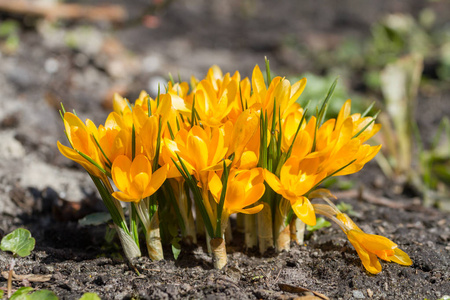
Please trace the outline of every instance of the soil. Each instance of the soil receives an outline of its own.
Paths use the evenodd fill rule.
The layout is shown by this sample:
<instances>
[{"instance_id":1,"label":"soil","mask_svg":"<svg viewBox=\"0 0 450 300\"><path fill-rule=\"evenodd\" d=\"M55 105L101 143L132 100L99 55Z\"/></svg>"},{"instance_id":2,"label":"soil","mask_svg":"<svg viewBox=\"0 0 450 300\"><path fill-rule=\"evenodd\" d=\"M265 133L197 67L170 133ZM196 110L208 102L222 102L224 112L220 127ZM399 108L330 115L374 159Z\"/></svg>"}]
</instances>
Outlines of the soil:
<instances>
[{"instance_id":1,"label":"soil","mask_svg":"<svg viewBox=\"0 0 450 300\"><path fill-rule=\"evenodd\" d=\"M31 25L19 15L0 14L0 22L12 17L20 22L20 45L14 53L0 52L0 236L20 227L28 228L36 239L36 247L30 256L16 260L15 274L52 275L47 282L15 281L14 288L26 285L55 292L60 299L78 299L84 292L95 292L103 299L177 299L181 298L236 299L293 299L312 294L299 287L325 295L331 299L438 299L450 293L450 217L448 213L422 206L420 195L406 188L403 193L395 193L395 185L385 178L375 163L368 164L362 172L352 178L357 184L351 192L337 192L340 201L351 204L357 215L352 218L364 231L385 236L397 243L414 261L410 268L382 261L383 272L372 276L364 270L356 252L340 229L334 226L307 234L303 245L292 244L290 251L277 254L272 250L264 255L243 248L242 236L238 232L228 246L228 264L222 271L215 270L202 242L199 247L184 247L178 259L174 259L170 248L165 249L165 261L153 262L143 256L130 264L124 261L116 239L106 241L109 231L104 225L83 227L76 221L87 214L104 210L87 173L58 153L55 140L65 140L58 112L60 100L68 110L75 109L82 118L90 118L97 124L102 123L111 107L111 92L119 91L133 100L142 88L154 93L156 83L170 72L186 79L191 75L203 76L211 64L218 64L225 71L240 70L244 76L250 75L254 64L262 66L265 54L270 58L272 68L281 74L297 74L304 71L319 72L308 58L288 45L307 43L329 48L347 36L366 37L370 34L370 24L390 12L410 13L416 16L421 9L429 5L437 12L437 21L444 24L450 8L439 2L415 1L379 1L375 2L341 1L306 2L301 5L294 1L282 1L272 8L272 1L179 1L149 12L153 18L145 17L147 27L138 22L116 25L106 23L60 22L55 28L38 19L32 19ZM441 88L429 93L421 92L419 106L418 123L423 136L430 137L442 117L449 114L449 91ZM137 1L132 4L115 1L125 6L131 20L138 20L147 6L146 1ZM0 251L0 271L7 271L11 255ZM359 188L373 197L357 197ZM72 38L83 27L81 39ZM6 279L0 277L0 287L6 287Z\"/></svg>"}]
</instances>

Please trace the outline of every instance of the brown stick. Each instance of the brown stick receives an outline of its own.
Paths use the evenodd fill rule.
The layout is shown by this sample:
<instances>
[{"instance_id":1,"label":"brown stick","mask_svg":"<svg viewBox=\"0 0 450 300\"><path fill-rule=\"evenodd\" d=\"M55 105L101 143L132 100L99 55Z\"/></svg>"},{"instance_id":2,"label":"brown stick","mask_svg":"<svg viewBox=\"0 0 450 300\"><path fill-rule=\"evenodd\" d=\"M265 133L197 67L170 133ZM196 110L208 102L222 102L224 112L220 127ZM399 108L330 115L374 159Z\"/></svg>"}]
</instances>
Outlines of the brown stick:
<instances>
[{"instance_id":1,"label":"brown stick","mask_svg":"<svg viewBox=\"0 0 450 300\"><path fill-rule=\"evenodd\" d=\"M123 7L116 5L93 6L74 4L59 3L51 4L44 4L37 1L15 0L16 1L4 0L0 0L0 11L18 14L40 16L50 19L86 19L92 21L99 21L122 22L126 21L127 14Z\"/></svg>"},{"instance_id":2,"label":"brown stick","mask_svg":"<svg viewBox=\"0 0 450 300\"><path fill-rule=\"evenodd\" d=\"M8 299L11 297L12 291L12 285L13 269L15 265L15 259L14 257L11 261L10 266L8 277L7 285L7 289Z\"/></svg>"}]
</instances>

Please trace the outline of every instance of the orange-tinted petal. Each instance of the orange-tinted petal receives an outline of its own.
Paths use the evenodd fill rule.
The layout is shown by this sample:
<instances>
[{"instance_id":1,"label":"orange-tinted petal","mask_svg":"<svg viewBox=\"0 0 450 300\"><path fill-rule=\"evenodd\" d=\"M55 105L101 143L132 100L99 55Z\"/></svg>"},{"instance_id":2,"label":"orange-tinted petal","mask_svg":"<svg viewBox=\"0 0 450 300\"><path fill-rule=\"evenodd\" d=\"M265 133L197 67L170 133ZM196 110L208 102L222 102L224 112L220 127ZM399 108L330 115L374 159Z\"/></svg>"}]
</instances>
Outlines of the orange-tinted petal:
<instances>
[{"instance_id":1,"label":"orange-tinted petal","mask_svg":"<svg viewBox=\"0 0 450 300\"><path fill-rule=\"evenodd\" d=\"M158 169L152 174L148 189L145 192L145 197L147 197L151 195L157 191L162 185L166 179L169 167L169 165L164 165Z\"/></svg>"},{"instance_id":2,"label":"orange-tinted petal","mask_svg":"<svg viewBox=\"0 0 450 300\"><path fill-rule=\"evenodd\" d=\"M278 193L279 193L282 188L282 186L279 178L272 173L266 169L263 169L263 174L264 178L267 183L272 189L274 191Z\"/></svg>"},{"instance_id":3,"label":"orange-tinted petal","mask_svg":"<svg viewBox=\"0 0 450 300\"><path fill-rule=\"evenodd\" d=\"M291 202L292 208L297 217L305 223L305 224L313 226L316 224L316 218L314 209L312 205L309 200L305 197L302 197L294 203L292 203Z\"/></svg>"},{"instance_id":4,"label":"orange-tinted petal","mask_svg":"<svg viewBox=\"0 0 450 300\"><path fill-rule=\"evenodd\" d=\"M353 233L357 231L351 230L350 230L347 236L349 240L354 247L358 254L366 270L371 273L374 274L381 272L381 265L378 260L375 254L369 252L362 247L359 243L357 239L355 239Z\"/></svg>"},{"instance_id":5,"label":"orange-tinted petal","mask_svg":"<svg viewBox=\"0 0 450 300\"><path fill-rule=\"evenodd\" d=\"M121 201L128 202L138 202L142 199L137 199L130 196L125 193L124 193L120 191L116 191L118 192L113 192L112 195L115 198Z\"/></svg>"},{"instance_id":6,"label":"orange-tinted petal","mask_svg":"<svg viewBox=\"0 0 450 300\"><path fill-rule=\"evenodd\" d=\"M394 255L390 257L389 256L390 261L397 263L401 265L409 266L412 265L412 261L408 255L405 252L398 248L395 248L394 251Z\"/></svg>"},{"instance_id":7,"label":"orange-tinted petal","mask_svg":"<svg viewBox=\"0 0 450 300\"><path fill-rule=\"evenodd\" d=\"M120 155L114 160L113 165L111 169L111 172L112 178L117 188L122 191L126 191L130 186L131 182L130 180L129 173L131 166L131 161L128 157L124 155Z\"/></svg>"},{"instance_id":8,"label":"orange-tinted petal","mask_svg":"<svg viewBox=\"0 0 450 300\"><path fill-rule=\"evenodd\" d=\"M262 210L264 206L263 204L258 204L260 205L256 205L256 206L244 209L240 209L235 212L237 212L245 214L254 214L258 213Z\"/></svg>"}]
</instances>

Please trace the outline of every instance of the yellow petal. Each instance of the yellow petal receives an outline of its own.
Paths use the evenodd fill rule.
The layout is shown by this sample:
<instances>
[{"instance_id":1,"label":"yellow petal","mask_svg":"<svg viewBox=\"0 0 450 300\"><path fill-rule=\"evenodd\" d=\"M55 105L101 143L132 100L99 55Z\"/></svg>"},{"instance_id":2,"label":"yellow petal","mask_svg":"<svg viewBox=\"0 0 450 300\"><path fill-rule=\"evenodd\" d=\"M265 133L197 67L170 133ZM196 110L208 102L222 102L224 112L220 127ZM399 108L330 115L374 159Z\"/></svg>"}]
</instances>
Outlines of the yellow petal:
<instances>
[{"instance_id":1,"label":"yellow petal","mask_svg":"<svg viewBox=\"0 0 450 300\"><path fill-rule=\"evenodd\" d=\"M208 160L208 148L204 140L203 141L200 137L194 136L189 136L187 142L187 146L189 150L189 154L192 158L195 157L196 167L197 171L205 168L209 165L207 164Z\"/></svg>"},{"instance_id":2,"label":"yellow petal","mask_svg":"<svg viewBox=\"0 0 450 300\"><path fill-rule=\"evenodd\" d=\"M253 187L246 191L246 194L245 199L241 200L241 207L245 207L253 204L257 202L264 194L265 190L265 185L262 183L260 183L253 186Z\"/></svg>"},{"instance_id":3,"label":"yellow petal","mask_svg":"<svg viewBox=\"0 0 450 300\"><path fill-rule=\"evenodd\" d=\"M260 204L250 208L242 209L235 211L237 212L245 214L254 214L258 213L262 210L264 206L263 204Z\"/></svg>"},{"instance_id":4,"label":"yellow petal","mask_svg":"<svg viewBox=\"0 0 450 300\"><path fill-rule=\"evenodd\" d=\"M123 113L123 111L127 105L127 101L121 96L117 93L115 93L113 97L113 108L116 113L121 114Z\"/></svg>"},{"instance_id":5,"label":"yellow petal","mask_svg":"<svg viewBox=\"0 0 450 300\"><path fill-rule=\"evenodd\" d=\"M308 225L313 226L316 224L316 218L314 209L312 205L309 200L305 197L300 197L295 203L291 204L294 212L298 218Z\"/></svg>"},{"instance_id":6,"label":"yellow petal","mask_svg":"<svg viewBox=\"0 0 450 300\"><path fill-rule=\"evenodd\" d=\"M379 235L369 234L365 233L361 231L353 230L351 230L354 237L364 248L371 252L373 252L391 250L395 249L397 246L396 244L387 238Z\"/></svg>"},{"instance_id":7,"label":"yellow petal","mask_svg":"<svg viewBox=\"0 0 450 300\"><path fill-rule=\"evenodd\" d=\"M138 195L140 195L139 199L140 198L145 198L144 193L146 189L149 184L150 179L148 174L142 172L138 174L132 178L132 184L135 188Z\"/></svg>"},{"instance_id":8,"label":"yellow petal","mask_svg":"<svg viewBox=\"0 0 450 300\"><path fill-rule=\"evenodd\" d=\"M230 209L231 210L239 209L246 206L251 205L249 204L245 205L243 201L245 198L245 186L241 183L237 182L233 182L231 179L231 181L227 187L226 196L226 207Z\"/></svg>"},{"instance_id":9,"label":"yellow petal","mask_svg":"<svg viewBox=\"0 0 450 300\"><path fill-rule=\"evenodd\" d=\"M118 191L117 192L113 192L112 195L115 198L121 201L128 202L138 202L142 199L136 199L122 192Z\"/></svg>"},{"instance_id":10,"label":"yellow petal","mask_svg":"<svg viewBox=\"0 0 450 300\"><path fill-rule=\"evenodd\" d=\"M265 84L263 75L258 65L256 65L253 71L252 76L252 85L253 91L257 93L260 97L260 99L265 99L266 95L266 86Z\"/></svg>"},{"instance_id":11,"label":"yellow petal","mask_svg":"<svg viewBox=\"0 0 450 300\"><path fill-rule=\"evenodd\" d=\"M66 146L62 145L58 140L57 145L57 146L60 152L66 157L78 163L92 175L96 177L100 177L104 176L102 172L94 165L83 157L75 150Z\"/></svg>"},{"instance_id":12,"label":"yellow petal","mask_svg":"<svg viewBox=\"0 0 450 300\"><path fill-rule=\"evenodd\" d=\"M161 122L161 124L165 125L169 116L170 116L171 111L172 107L172 96L169 94L163 94L165 95L161 95L159 105L156 112L158 115L162 117Z\"/></svg>"},{"instance_id":13,"label":"yellow petal","mask_svg":"<svg viewBox=\"0 0 450 300\"><path fill-rule=\"evenodd\" d=\"M280 110L281 110L281 114L283 115L287 107L288 107L291 90L291 86L289 80L285 79L282 79L276 87L274 93L274 99L276 99L276 103Z\"/></svg>"},{"instance_id":14,"label":"yellow petal","mask_svg":"<svg viewBox=\"0 0 450 300\"><path fill-rule=\"evenodd\" d=\"M126 191L130 186L131 182L129 177L129 173L131 166L131 161L128 157L124 155L119 155L114 161L111 170L111 174L114 182L117 188L122 191Z\"/></svg>"},{"instance_id":15,"label":"yellow petal","mask_svg":"<svg viewBox=\"0 0 450 300\"><path fill-rule=\"evenodd\" d=\"M293 104L298 98L302 93L305 88L307 82L307 78L303 78L291 86L291 91L289 105L289 106Z\"/></svg>"},{"instance_id":16,"label":"yellow petal","mask_svg":"<svg viewBox=\"0 0 450 300\"><path fill-rule=\"evenodd\" d=\"M210 191L214 198L216 202L219 202L221 193L222 191L222 183L219 177L216 173L212 172L209 174L208 181L208 186Z\"/></svg>"},{"instance_id":17,"label":"yellow petal","mask_svg":"<svg viewBox=\"0 0 450 300\"><path fill-rule=\"evenodd\" d=\"M348 230L352 229L363 232L362 231L350 218L347 214L343 213L338 213L337 215L336 213L336 218L344 223L344 225L348 228L342 228L342 229L347 235Z\"/></svg>"},{"instance_id":18,"label":"yellow petal","mask_svg":"<svg viewBox=\"0 0 450 300\"><path fill-rule=\"evenodd\" d=\"M171 98L171 100L173 108L178 111L184 113L190 113L191 111L186 105L186 103L184 99L177 95L173 95L172 93Z\"/></svg>"},{"instance_id":19,"label":"yellow petal","mask_svg":"<svg viewBox=\"0 0 450 300\"><path fill-rule=\"evenodd\" d=\"M137 176L141 173L145 173L149 175L150 178L152 175L152 168L150 163L147 157L143 155L137 155L134 159L129 170L131 178L133 178Z\"/></svg>"},{"instance_id":20,"label":"yellow petal","mask_svg":"<svg viewBox=\"0 0 450 300\"><path fill-rule=\"evenodd\" d=\"M266 169L263 169L263 174L264 178L267 183L272 189L274 191L278 194L281 189L282 191L282 186L279 178L277 177L272 173Z\"/></svg>"},{"instance_id":21,"label":"yellow petal","mask_svg":"<svg viewBox=\"0 0 450 300\"><path fill-rule=\"evenodd\" d=\"M303 159L306 155L310 153L312 146L313 141L312 139L306 131L302 130L298 132L298 134L294 143L291 156L297 156L299 159Z\"/></svg>"},{"instance_id":22,"label":"yellow petal","mask_svg":"<svg viewBox=\"0 0 450 300\"><path fill-rule=\"evenodd\" d=\"M148 187L146 191L145 192L144 197L146 197L150 196L156 192L162 185L166 179L169 167L169 165L164 165L158 169L152 174L150 182Z\"/></svg>"},{"instance_id":23,"label":"yellow petal","mask_svg":"<svg viewBox=\"0 0 450 300\"><path fill-rule=\"evenodd\" d=\"M398 248L395 248L394 251L394 255L390 257L390 261L397 263L401 265L409 266L412 265L412 261L409 257L405 252Z\"/></svg>"},{"instance_id":24,"label":"yellow petal","mask_svg":"<svg viewBox=\"0 0 450 300\"><path fill-rule=\"evenodd\" d=\"M347 234L349 240L354 247L358 254L366 270L371 273L374 274L381 272L381 265L378 260L375 254L369 252L364 249L354 237L353 234L356 231L352 230L350 230L348 236Z\"/></svg>"},{"instance_id":25,"label":"yellow petal","mask_svg":"<svg viewBox=\"0 0 450 300\"><path fill-rule=\"evenodd\" d=\"M259 124L259 116L255 111L251 109L247 109L239 115L234 125L232 134L230 147L229 152L235 151L235 159L239 159L243 150L252 137L255 133L258 128Z\"/></svg>"},{"instance_id":26,"label":"yellow petal","mask_svg":"<svg viewBox=\"0 0 450 300\"><path fill-rule=\"evenodd\" d=\"M280 180L283 186L286 188L290 185L289 183L293 176L298 176L300 171L299 169L300 158L299 160L299 158L295 156L290 156L292 157L288 158L282 167L280 173ZM300 170L303 171L306 169L302 169L304 170Z\"/></svg>"},{"instance_id":27,"label":"yellow petal","mask_svg":"<svg viewBox=\"0 0 450 300\"><path fill-rule=\"evenodd\" d=\"M243 169L251 169L257 166L258 160L257 154L255 152L251 151L244 151L241 156L240 161L239 159L239 164L238 168Z\"/></svg>"},{"instance_id":28,"label":"yellow petal","mask_svg":"<svg viewBox=\"0 0 450 300\"><path fill-rule=\"evenodd\" d=\"M351 101L349 98L344 104L341 109L338 115L336 122L336 129L339 130L340 128L340 127L344 121L345 120L350 116L351 110Z\"/></svg>"}]
</instances>

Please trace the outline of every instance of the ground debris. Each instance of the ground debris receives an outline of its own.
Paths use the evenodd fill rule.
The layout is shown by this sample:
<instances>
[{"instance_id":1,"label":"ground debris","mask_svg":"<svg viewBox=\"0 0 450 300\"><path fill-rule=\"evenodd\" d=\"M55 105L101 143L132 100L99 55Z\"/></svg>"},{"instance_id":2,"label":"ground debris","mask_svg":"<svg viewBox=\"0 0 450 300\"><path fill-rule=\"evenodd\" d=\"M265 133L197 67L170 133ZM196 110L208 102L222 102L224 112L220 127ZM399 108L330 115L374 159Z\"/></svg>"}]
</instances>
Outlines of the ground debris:
<instances>
[{"instance_id":1,"label":"ground debris","mask_svg":"<svg viewBox=\"0 0 450 300\"><path fill-rule=\"evenodd\" d=\"M12 280L15 281L20 281L39 282L46 282L50 280L51 280L52 276L51 274L46 275L36 274L19 275L12 271ZM0 274L6 279L8 279L9 275L9 272L5 271Z\"/></svg>"},{"instance_id":2,"label":"ground debris","mask_svg":"<svg viewBox=\"0 0 450 300\"><path fill-rule=\"evenodd\" d=\"M292 293L312 293L318 299L328 300L330 299L326 296L320 293L310 290L306 288L295 286L284 284L280 284L278 285L281 290L284 291Z\"/></svg>"}]
</instances>

